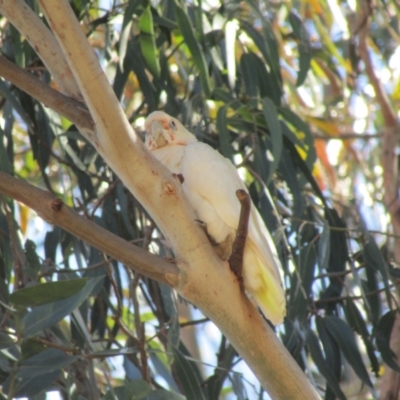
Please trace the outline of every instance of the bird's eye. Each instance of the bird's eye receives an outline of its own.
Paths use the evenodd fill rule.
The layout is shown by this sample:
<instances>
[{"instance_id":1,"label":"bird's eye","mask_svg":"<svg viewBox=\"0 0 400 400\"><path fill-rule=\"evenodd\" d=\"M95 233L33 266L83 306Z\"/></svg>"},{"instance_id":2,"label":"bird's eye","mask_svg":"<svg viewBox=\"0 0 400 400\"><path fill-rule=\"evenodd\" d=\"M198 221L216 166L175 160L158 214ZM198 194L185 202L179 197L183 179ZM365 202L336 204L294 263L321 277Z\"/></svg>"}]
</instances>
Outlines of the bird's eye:
<instances>
[{"instance_id":1,"label":"bird's eye","mask_svg":"<svg viewBox=\"0 0 400 400\"><path fill-rule=\"evenodd\" d=\"M175 121L173 120L172 119L169 123L170 128L175 131L176 129L177 131L177 125Z\"/></svg>"}]
</instances>

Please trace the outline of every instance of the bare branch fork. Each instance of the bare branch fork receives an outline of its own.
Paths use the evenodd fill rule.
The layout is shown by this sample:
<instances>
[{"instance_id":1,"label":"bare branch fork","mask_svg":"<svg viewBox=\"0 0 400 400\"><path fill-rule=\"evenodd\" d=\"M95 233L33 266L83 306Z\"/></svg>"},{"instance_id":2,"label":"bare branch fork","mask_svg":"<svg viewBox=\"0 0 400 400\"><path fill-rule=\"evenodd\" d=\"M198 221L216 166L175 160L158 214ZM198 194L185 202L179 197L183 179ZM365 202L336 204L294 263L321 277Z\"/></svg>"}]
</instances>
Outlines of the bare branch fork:
<instances>
[{"instance_id":1,"label":"bare branch fork","mask_svg":"<svg viewBox=\"0 0 400 400\"><path fill-rule=\"evenodd\" d=\"M117 255L114 248L107 248L107 241L118 239L104 236L94 241L89 237L83 239L128 265L142 266L144 274L149 276L148 269L152 263L154 273L159 273L159 280L165 280L176 288L182 296L197 306L217 325L247 363L273 399L319 400L318 394L297 364L237 284L237 279L228 266L215 253L202 230L195 222L195 214L188 204L177 179L150 154L130 125L110 85L67 0L37 0L50 26L51 32L22 0L0 0L0 12L26 37L42 59L64 94L78 100L83 98L93 120L95 129L85 128L78 122L78 128L107 162L124 184L147 210L173 247L176 258L176 266L146 252L143 256L146 262L141 261L142 256L128 243L120 246L131 246ZM54 197L35 188L35 205L29 198L33 192L23 182L2 174L0 178L1 191L36 209L42 198L48 214L41 210L44 218L65 228L67 218L73 218L66 206L55 201ZM74 219L73 234L80 237L80 228L91 222L83 218L79 220ZM161 273L160 264L165 269Z\"/></svg>"}]
</instances>

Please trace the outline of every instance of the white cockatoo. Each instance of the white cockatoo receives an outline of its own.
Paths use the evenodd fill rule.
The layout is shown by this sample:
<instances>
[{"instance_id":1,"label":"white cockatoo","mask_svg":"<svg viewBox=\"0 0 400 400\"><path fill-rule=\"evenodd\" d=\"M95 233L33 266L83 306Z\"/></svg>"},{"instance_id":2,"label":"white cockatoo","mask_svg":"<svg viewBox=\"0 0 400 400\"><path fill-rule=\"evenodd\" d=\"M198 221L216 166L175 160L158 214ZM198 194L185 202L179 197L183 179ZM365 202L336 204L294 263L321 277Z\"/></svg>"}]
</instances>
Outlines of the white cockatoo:
<instances>
[{"instance_id":1,"label":"white cockatoo","mask_svg":"<svg viewBox=\"0 0 400 400\"><path fill-rule=\"evenodd\" d=\"M148 116L145 122L146 136L145 144L155 157L160 161L173 173L182 176L182 187L185 194L194 210L197 217L201 222L217 253L224 260L228 260L232 250L232 246L237 230L241 208L241 204L236 196L236 190L241 189L247 190L234 165L210 146L200 142L176 119L161 111L155 111ZM244 288L256 302L265 316L275 325L281 324L285 315L285 297L281 282L279 270L280 264L275 245L263 221L256 208L251 204L247 238L243 255L243 264L242 273Z\"/></svg>"}]
</instances>

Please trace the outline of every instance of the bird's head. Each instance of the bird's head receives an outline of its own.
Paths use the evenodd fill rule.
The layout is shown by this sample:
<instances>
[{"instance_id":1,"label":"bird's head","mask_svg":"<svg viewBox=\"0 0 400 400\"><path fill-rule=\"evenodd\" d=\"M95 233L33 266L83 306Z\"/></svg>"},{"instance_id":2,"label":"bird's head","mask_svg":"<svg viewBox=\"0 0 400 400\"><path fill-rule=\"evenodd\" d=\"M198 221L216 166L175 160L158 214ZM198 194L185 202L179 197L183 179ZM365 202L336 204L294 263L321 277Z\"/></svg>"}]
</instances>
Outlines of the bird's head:
<instances>
[{"instance_id":1,"label":"bird's head","mask_svg":"<svg viewBox=\"0 0 400 400\"><path fill-rule=\"evenodd\" d=\"M145 126L146 134L145 143L148 148L152 150L169 145L185 145L189 143L197 141L194 135L189 132L177 119L161 111L155 111L148 115L145 122Z\"/></svg>"}]
</instances>

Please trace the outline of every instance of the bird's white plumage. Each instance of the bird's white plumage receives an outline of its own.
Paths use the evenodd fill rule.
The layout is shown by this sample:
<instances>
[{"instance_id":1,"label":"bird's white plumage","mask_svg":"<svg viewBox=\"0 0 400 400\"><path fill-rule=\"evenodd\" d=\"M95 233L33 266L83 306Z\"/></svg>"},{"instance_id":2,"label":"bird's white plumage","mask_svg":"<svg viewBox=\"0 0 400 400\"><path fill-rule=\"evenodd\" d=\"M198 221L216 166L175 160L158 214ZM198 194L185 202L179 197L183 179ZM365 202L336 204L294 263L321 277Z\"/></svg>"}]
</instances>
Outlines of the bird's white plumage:
<instances>
[{"instance_id":1,"label":"bird's white plumage","mask_svg":"<svg viewBox=\"0 0 400 400\"><path fill-rule=\"evenodd\" d=\"M159 160L173 173L182 175L184 179L182 187L199 220L203 222L208 234L216 246L218 254L226 260L229 256L238 225L240 212L240 203L236 196L236 189L242 189L247 190L236 169L230 161L206 144L200 142L177 120L162 112L158 111L149 115L145 122L146 132L146 145ZM248 228L248 234L244 251L243 268L243 276L245 289L252 295L266 317L274 324L281 324L285 313L285 298L281 283L279 271L280 262L272 239L261 217L252 203Z\"/></svg>"}]
</instances>

